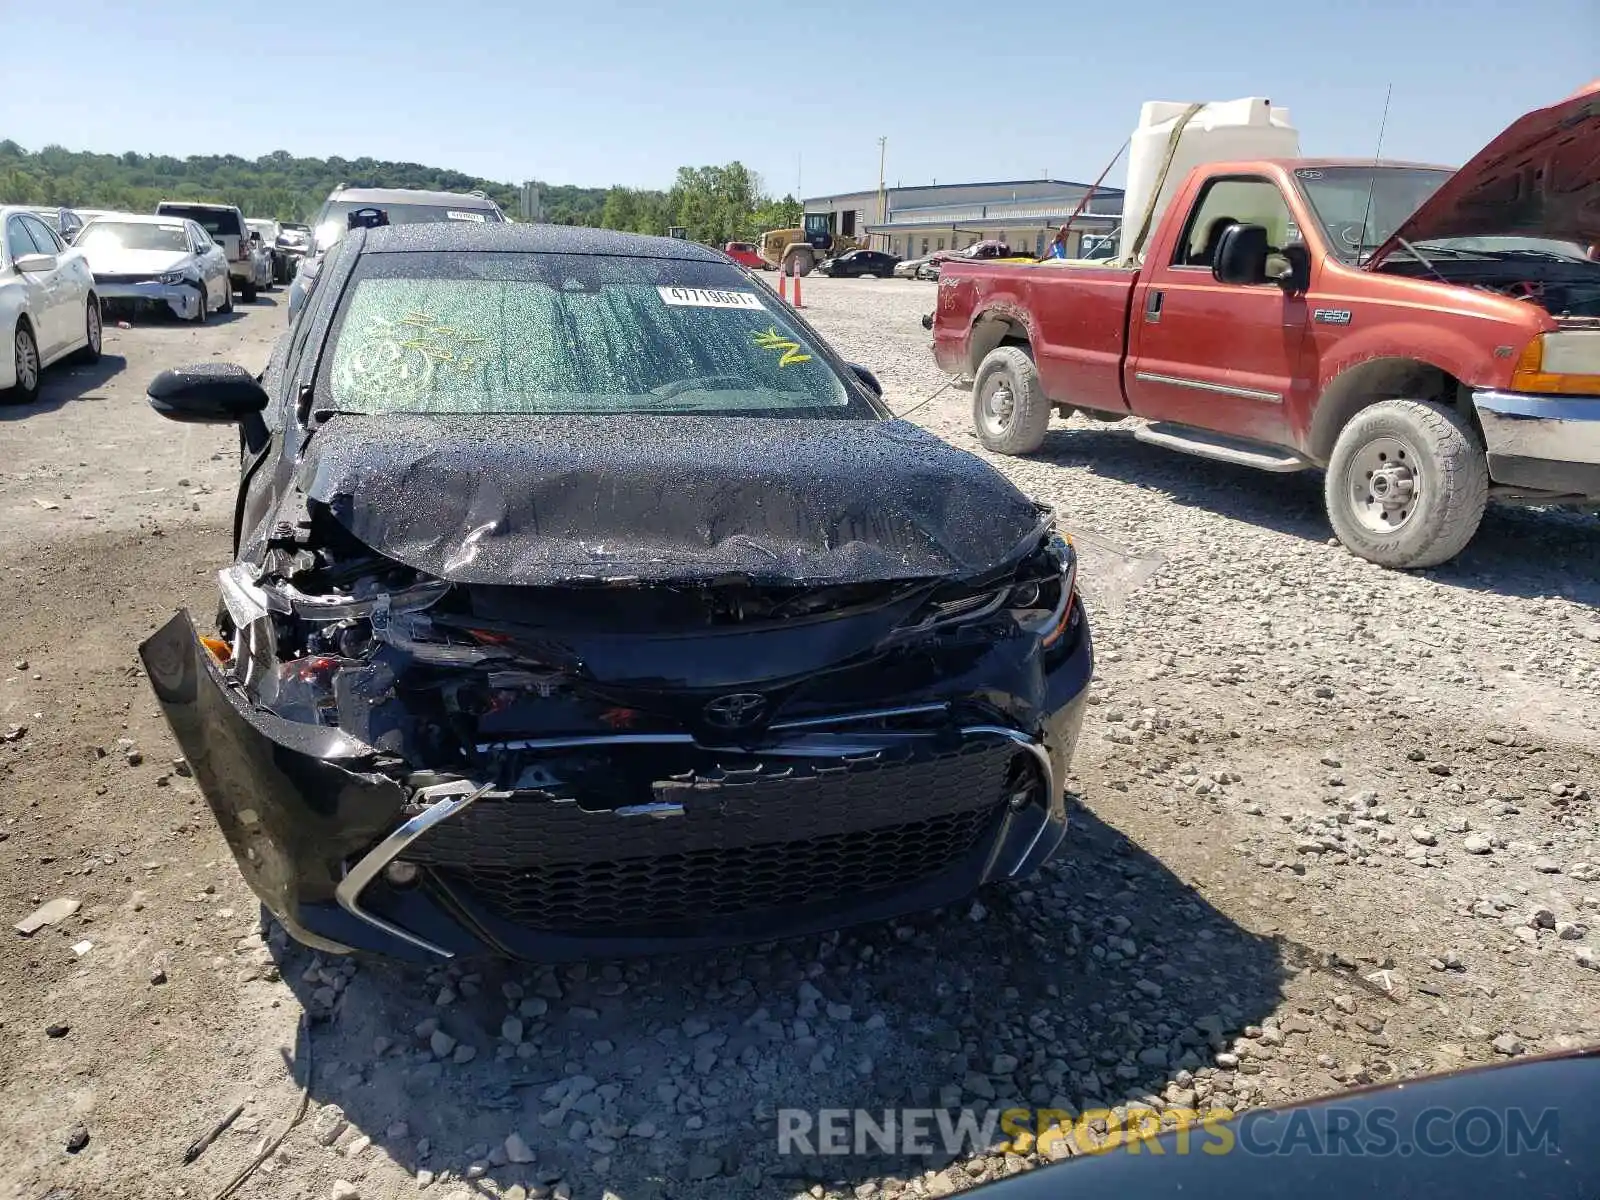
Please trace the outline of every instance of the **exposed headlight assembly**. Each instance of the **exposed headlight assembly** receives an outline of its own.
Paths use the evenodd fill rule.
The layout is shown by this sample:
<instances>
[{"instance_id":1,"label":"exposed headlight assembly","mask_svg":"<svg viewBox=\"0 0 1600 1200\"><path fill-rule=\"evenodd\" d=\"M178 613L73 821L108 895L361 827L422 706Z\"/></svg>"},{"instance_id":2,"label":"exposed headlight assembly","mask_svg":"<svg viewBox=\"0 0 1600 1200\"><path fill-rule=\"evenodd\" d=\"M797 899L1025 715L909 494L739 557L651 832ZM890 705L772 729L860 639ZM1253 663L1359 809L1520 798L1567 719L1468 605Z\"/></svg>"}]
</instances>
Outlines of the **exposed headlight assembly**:
<instances>
[{"instance_id":1,"label":"exposed headlight assembly","mask_svg":"<svg viewBox=\"0 0 1600 1200\"><path fill-rule=\"evenodd\" d=\"M1058 642L1071 623L1078 558L1069 538L1054 535L1021 565L1010 583L998 582L983 589L932 599L911 621L891 635L890 643L898 643L952 626L966 626L1008 611L1024 633L1040 635L1046 648Z\"/></svg>"},{"instance_id":2,"label":"exposed headlight assembly","mask_svg":"<svg viewBox=\"0 0 1600 1200\"><path fill-rule=\"evenodd\" d=\"M1024 576L1011 588L1006 605L1024 632L1040 635L1044 646L1049 647L1058 642L1069 626L1075 593L1077 557L1070 538L1054 535L1040 552L1028 561L1018 574Z\"/></svg>"}]
</instances>

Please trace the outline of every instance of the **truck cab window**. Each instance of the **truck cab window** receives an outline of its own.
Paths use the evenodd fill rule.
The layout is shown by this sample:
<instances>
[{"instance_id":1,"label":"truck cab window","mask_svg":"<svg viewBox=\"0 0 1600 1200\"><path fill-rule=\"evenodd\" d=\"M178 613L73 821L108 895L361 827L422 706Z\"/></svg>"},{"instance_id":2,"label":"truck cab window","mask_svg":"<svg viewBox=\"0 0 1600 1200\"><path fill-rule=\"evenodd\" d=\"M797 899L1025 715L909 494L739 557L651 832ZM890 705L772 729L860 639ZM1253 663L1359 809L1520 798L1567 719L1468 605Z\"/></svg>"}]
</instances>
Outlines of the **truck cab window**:
<instances>
[{"instance_id":1,"label":"truck cab window","mask_svg":"<svg viewBox=\"0 0 1600 1200\"><path fill-rule=\"evenodd\" d=\"M1291 241L1292 217L1283 194L1275 183L1264 179L1221 178L1207 183L1192 211L1175 248L1171 266L1210 269L1222 234L1232 224L1258 224L1266 228L1269 243L1274 250L1280 250Z\"/></svg>"}]
</instances>

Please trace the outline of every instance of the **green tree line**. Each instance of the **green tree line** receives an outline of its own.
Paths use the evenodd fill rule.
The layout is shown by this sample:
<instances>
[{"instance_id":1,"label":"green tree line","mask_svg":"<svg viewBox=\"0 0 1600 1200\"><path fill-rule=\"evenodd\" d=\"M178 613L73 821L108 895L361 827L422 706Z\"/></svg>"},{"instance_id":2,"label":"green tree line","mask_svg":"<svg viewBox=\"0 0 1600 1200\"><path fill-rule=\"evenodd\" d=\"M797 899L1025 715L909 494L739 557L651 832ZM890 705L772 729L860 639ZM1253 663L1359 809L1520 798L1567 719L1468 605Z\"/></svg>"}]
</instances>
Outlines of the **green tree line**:
<instances>
[{"instance_id":1,"label":"green tree line","mask_svg":"<svg viewBox=\"0 0 1600 1200\"><path fill-rule=\"evenodd\" d=\"M253 160L231 155L172 156L71 151L54 144L32 153L8 138L0 141L0 203L95 208L148 213L163 199L204 200L238 205L249 216L309 222L335 185L459 191L482 190L513 216L518 214L518 186L415 163L359 159L295 157L282 149ZM690 239L712 244L751 239L764 230L798 225L802 206L791 195L778 199L765 195L758 176L738 161L724 166L681 167L669 190L539 184L545 221L660 235L677 225L686 228Z\"/></svg>"}]
</instances>

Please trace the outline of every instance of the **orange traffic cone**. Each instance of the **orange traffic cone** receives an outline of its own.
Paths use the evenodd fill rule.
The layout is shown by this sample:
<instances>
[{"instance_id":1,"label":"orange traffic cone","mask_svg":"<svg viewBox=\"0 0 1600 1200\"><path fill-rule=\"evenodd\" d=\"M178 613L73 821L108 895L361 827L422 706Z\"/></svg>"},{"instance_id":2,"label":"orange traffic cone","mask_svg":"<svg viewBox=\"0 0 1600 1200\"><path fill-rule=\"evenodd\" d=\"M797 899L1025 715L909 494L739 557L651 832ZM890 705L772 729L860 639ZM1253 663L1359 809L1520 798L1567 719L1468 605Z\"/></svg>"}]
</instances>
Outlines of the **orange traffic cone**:
<instances>
[{"instance_id":1,"label":"orange traffic cone","mask_svg":"<svg viewBox=\"0 0 1600 1200\"><path fill-rule=\"evenodd\" d=\"M787 277L790 264L786 262L780 265L779 272L780 285L779 292L781 300L787 301Z\"/></svg>"},{"instance_id":2,"label":"orange traffic cone","mask_svg":"<svg viewBox=\"0 0 1600 1200\"><path fill-rule=\"evenodd\" d=\"M804 307L801 297L801 278L797 264L794 282L794 292L793 307L799 309Z\"/></svg>"}]
</instances>

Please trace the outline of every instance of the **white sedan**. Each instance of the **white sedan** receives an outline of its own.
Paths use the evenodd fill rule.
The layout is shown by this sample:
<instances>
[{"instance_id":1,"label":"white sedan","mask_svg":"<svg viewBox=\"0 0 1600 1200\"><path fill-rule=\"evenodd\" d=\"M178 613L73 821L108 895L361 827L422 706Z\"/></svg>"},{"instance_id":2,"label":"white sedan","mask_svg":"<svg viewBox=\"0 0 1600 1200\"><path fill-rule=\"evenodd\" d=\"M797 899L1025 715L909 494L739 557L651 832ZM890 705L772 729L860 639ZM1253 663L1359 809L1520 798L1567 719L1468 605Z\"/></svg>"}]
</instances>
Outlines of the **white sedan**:
<instances>
[{"instance_id":1,"label":"white sedan","mask_svg":"<svg viewBox=\"0 0 1600 1200\"><path fill-rule=\"evenodd\" d=\"M99 359L102 339L101 313L93 276L81 251L67 247L60 237L32 211L19 207L0 207L0 346L10 350L0 354L0 398L25 403L37 398L42 369L72 354L91 362Z\"/></svg>"}]
</instances>

